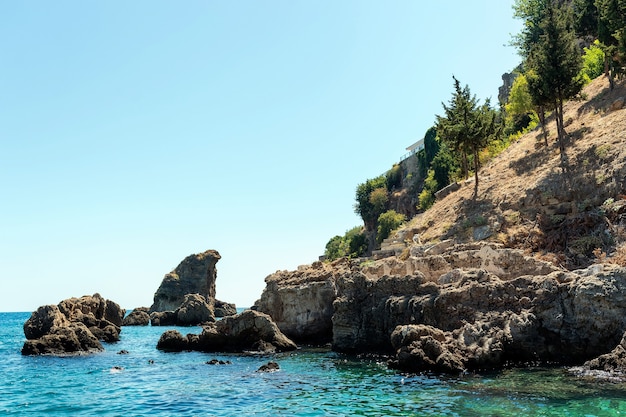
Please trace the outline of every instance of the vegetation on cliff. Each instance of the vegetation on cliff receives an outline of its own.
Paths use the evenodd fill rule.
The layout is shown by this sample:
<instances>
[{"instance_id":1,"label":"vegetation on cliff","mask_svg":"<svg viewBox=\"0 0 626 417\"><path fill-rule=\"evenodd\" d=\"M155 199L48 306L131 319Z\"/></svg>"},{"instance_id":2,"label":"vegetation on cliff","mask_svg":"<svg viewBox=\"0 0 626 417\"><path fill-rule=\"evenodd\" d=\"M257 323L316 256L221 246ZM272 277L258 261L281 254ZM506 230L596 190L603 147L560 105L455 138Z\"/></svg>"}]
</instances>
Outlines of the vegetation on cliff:
<instances>
[{"instance_id":1,"label":"vegetation on cliff","mask_svg":"<svg viewBox=\"0 0 626 417\"><path fill-rule=\"evenodd\" d=\"M448 239L463 241L479 238L495 240L508 246L525 248L540 253L561 265L580 266L610 253L617 254L621 241L619 223L623 220L621 201L626 189L624 182L622 142L616 134L625 123L620 114L604 118L620 106L612 106L624 92L624 85L618 81L626 61L626 6L612 0L576 0L568 1L536 0L516 0L514 7L515 16L524 21L524 27L511 43L518 48L523 63L514 71L517 75L506 101L500 109L493 109L487 99L483 105L455 78L452 100L443 106L444 112L424 137L424 147L417 155L417 175L413 177L410 192L415 193L416 209L426 212L401 227L409 237L419 233L421 241ZM349 241L357 235L368 242L368 251L345 251L341 256L360 256L370 252L388 236L376 236L382 215L391 209L390 196L399 184L406 186L406 179L397 179L398 169L395 165L387 174L364 182L357 187L355 210L363 219L364 228L332 239ZM459 182L461 190L453 197L438 201L434 194L452 182ZM472 185L473 195L468 199L464 184ZM477 228L490 229L486 234L474 233ZM462 181L470 175L475 176L473 181ZM607 77L592 81L603 74ZM533 130L541 126L541 133Z\"/></svg>"}]
</instances>

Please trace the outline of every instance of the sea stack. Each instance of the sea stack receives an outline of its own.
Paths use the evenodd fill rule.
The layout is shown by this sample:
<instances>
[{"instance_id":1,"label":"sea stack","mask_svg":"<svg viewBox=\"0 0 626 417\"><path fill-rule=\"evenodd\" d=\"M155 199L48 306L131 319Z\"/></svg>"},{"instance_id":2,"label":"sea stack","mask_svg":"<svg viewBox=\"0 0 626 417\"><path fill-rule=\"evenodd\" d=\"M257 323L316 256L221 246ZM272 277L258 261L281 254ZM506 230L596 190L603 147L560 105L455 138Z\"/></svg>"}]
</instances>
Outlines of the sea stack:
<instances>
[{"instance_id":1,"label":"sea stack","mask_svg":"<svg viewBox=\"0 0 626 417\"><path fill-rule=\"evenodd\" d=\"M175 311L179 308L184 301L187 294L198 294L204 297L213 310L215 302L216 282L217 275L216 264L221 258L220 254L215 250L207 250L205 252L188 256L172 271L165 275L161 283L154 296L154 302L150 309L151 312Z\"/></svg>"}]
</instances>

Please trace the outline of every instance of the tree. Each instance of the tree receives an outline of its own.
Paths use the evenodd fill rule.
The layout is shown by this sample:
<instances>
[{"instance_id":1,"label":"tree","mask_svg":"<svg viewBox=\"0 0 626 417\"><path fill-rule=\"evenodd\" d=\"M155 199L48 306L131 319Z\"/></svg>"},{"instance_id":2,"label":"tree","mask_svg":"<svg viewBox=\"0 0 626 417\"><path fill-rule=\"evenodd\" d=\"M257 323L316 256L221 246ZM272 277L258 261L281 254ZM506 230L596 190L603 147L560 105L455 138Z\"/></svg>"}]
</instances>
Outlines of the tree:
<instances>
[{"instance_id":1,"label":"tree","mask_svg":"<svg viewBox=\"0 0 626 417\"><path fill-rule=\"evenodd\" d=\"M418 154L419 168L420 175L424 178L427 176L427 172L433 160L439 151L440 147L439 141L437 139L437 132L435 127L430 127L427 131L424 137L424 149L420 150Z\"/></svg>"},{"instance_id":2,"label":"tree","mask_svg":"<svg viewBox=\"0 0 626 417\"><path fill-rule=\"evenodd\" d=\"M498 133L496 126L496 113L490 106L489 99L481 106L471 93L468 85L461 89L460 81L453 77L454 83L454 91L453 96L448 105L442 103L445 115L437 117L437 124L436 128L441 138L451 149L460 154L463 173L467 179L469 170L469 157L472 157L475 179L474 198L478 192L478 173L480 165L479 154Z\"/></svg>"},{"instance_id":3,"label":"tree","mask_svg":"<svg viewBox=\"0 0 626 417\"><path fill-rule=\"evenodd\" d=\"M513 83L509 96L508 102L504 107L506 115L506 124L510 133L516 133L526 128L531 121L535 108L529 89L527 77L523 74L518 74Z\"/></svg>"},{"instance_id":4,"label":"tree","mask_svg":"<svg viewBox=\"0 0 626 417\"><path fill-rule=\"evenodd\" d=\"M517 48L518 52L523 59L528 58L534 45L538 42L542 32L540 27L540 23L544 15L545 10L551 0L515 0L513 5L514 17L523 20L524 25L520 33L513 36L511 44Z\"/></svg>"},{"instance_id":5,"label":"tree","mask_svg":"<svg viewBox=\"0 0 626 417\"><path fill-rule=\"evenodd\" d=\"M623 73L623 67L626 62L626 1L622 0L597 0L595 2L598 12L598 38L602 45L605 53L605 73L609 78L611 91L614 87L614 77Z\"/></svg>"},{"instance_id":6,"label":"tree","mask_svg":"<svg viewBox=\"0 0 626 417\"><path fill-rule=\"evenodd\" d=\"M594 0L573 0L574 19L576 35L579 37L590 36L593 38L597 37L598 27L598 11Z\"/></svg>"},{"instance_id":7,"label":"tree","mask_svg":"<svg viewBox=\"0 0 626 417\"><path fill-rule=\"evenodd\" d=\"M539 25L542 32L539 40L532 49L527 61L527 65L535 74L533 79L528 81L531 88L531 94L541 103L546 103L553 109L557 126L558 142L564 169L566 168L565 143L566 132L564 127L563 106L565 100L574 97L581 91L583 84L582 79L579 75L582 65L581 55L576 41L570 8L558 5L556 1L551 1L545 11L545 16Z\"/></svg>"},{"instance_id":8,"label":"tree","mask_svg":"<svg viewBox=\"0 0 626 417\"><path fill-rule=\"evenodd\" d=\"M355 213L361 216L364 222L367 231L375 231L377 219L387 208L380 205L382 196L375 196L373 203L371 196L374 190L381 189L386 189L386 177L381 175L381 176L369 180L357 186L356 195Z\"/></svg>"}]
</instances>

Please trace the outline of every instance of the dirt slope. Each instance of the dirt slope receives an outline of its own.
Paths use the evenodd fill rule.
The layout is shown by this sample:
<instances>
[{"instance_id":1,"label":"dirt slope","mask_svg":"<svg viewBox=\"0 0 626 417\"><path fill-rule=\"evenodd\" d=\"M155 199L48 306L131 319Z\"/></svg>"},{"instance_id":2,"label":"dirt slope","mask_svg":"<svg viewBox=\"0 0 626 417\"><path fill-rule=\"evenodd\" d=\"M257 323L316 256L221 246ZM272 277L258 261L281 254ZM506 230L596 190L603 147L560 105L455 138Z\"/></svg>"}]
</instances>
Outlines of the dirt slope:
<instances>
[{"instance_id":1,"label":"dirt slope","mask_svg":"<svg viewBox=\"0 0 626 417\"><path fill-rule=\"evenodd\" d=\"M473 179L463 182L461 189L438 202L426 212L417 216L404 227L403 235L407 237L418 235L421 245L448 239L461 243L476 240L498 241L507 247L523 248L543 258L570 268L584 266L608 255L619 261L626 258L626 245L622 247L626 237L626 109L610 109L618 99L626 97L626 82L618 83L613 91L609 91L607 78L601 76L584 89L584 100L568 102L565 107L566 130L570 136L566 145L568 167L566 173L562 170L554 120L548 122L549 143L546 148L540 129L526 135L484 166L479 173L479 195L473 200Z\"/></svg>"}]
</instances>

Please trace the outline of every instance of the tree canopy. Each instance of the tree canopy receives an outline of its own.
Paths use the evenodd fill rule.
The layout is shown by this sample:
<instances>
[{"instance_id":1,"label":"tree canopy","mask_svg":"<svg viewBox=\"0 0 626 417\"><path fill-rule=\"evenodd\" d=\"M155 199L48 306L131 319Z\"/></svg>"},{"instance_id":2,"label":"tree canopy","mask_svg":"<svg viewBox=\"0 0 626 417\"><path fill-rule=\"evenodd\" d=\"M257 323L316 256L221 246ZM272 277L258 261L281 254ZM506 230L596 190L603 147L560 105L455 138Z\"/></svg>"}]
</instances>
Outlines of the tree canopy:
<instances>
[{"instance_id":1,"label":"tree canopy","mask_svg":"<svg viewBox=\"0 0 626 417\"><path fill-rule=\"evenodd\" d=\"M563 107L564 101L577 95L582 90L583 80L579 75L582 67L582 59L573 28L572 12L570 7L559 4L555 1L550 1L544 11L545 15L539 25L541 33L538 41L533 45L527 60L527 65L532 75L529 79L529 89L534 102L540 105L547 105L554 111L557 127L558 142L561 155L565 158L565 138L566 134L563 117Z\"/></svg>"},{"instance_id":2,"label":"tree canopy","mask_svg":"<svg viewBox=\"0 0 626 417\"><path fill-rule=\"evenodd\" d=\"M471 94L469 86L461 87L459 80L454 77L454 94L448 104L442 103L444 110L444 116L437 116L437 131L442 139L451 149L460 154L463 173L468 178L470 157L472 159L475 178L475 184L474 197L478 192L478 173L480 165L479 153L501 132L497 126L496 112L490 107L490 100L486 100L484 104L480 105L476 97Z\"/></svg>"}]
</instances>

